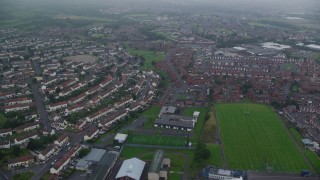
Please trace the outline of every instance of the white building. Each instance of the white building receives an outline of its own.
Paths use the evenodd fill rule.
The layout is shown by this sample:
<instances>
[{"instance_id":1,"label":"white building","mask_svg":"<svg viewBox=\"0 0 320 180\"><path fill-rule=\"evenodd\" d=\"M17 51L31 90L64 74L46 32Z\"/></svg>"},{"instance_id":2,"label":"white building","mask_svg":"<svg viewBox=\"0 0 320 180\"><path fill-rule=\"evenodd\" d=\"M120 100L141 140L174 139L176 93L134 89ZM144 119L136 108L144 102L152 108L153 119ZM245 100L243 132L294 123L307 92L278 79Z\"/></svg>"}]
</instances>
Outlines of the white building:
<instances>
[{"instance_id":1,"label":"white building","mask_svg":"<svg viewBox=\"0 0 320 180\"><path fill-rule=\"evenodd\" d=\"M139 180L140 180L142 173L144 169L146 163L137 158L130 158L132 159L128 159L124 161L123 161L122 165L119 170L116 176L116 180L128 179Z\"/></svg>"}]
</instances>

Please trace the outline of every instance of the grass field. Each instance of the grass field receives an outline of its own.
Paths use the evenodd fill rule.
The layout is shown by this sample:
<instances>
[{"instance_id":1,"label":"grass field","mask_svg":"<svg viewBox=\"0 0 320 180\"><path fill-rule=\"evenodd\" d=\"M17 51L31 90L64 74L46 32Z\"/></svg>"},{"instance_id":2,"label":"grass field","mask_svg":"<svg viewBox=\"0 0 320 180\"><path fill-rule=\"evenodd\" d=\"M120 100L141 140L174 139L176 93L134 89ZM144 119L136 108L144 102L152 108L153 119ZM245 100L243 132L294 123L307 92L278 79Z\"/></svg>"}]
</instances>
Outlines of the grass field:
<instances>
[{"instance_id":1,"label":"grass field","mask_svg":"<svg viewBox=\"0 0 320 180\"><path fill-rule=\"evenodd\" d=\"M3 114L0 113L0 127L3 127L4 123L5 125L6 119Z\"/></svg>"},{"instance_id":2,"label":"grass field","mask_svg":"<svg viewBox=\"0 0 320 180\"><path fill-rule=\"evenodd\" d=\"M145 111L141 114L141 117L145 117L147 119L144 124L144 127L147 128L152 128L155 120L159 114L159 113L161 109L161 107L159 106L152 106L152 107Z\"/></svg>"},{"instance_id":3,"label":"grass field","mask_svg":"<svg viewBox=\"0 0 320 180\"><path fill-rule=\"evenodd\" d=\"M194 111L199 111L200 113L199 117L198 118L197 122L194 129L194 134L192 138L189 140L193 142L193 143L197 143L200 137L203 125L204 125L206 116L208 109L208 108L201 107L203 108L195 107L189 107L185 109L183 113L184 115L191 116L193 115Z\"/></svg>"},{"instance_id":4,"label":"grass field","mask_svg":"<svg viewBox=\"0 0 320 180\"><path fill-rule=\"evenodd\" d=\"M145 59L144 65L142 67L143 70L150 70L154 69L152 63L153 61L156 62L163 60L164 60L165 56L166 55L162 52L149 51L143 50L138 50L130 48L128 48L127 51L132 55L140 55L144 57Z\"/></svg>"},{"instance_id":5,"label":"grass field","mask_svg":"<svg viewBox=\"0 0 320 180\"><path fill-rule=\"evenodd\" d=\"M211 156L210 157L208 161L207 159L207 164L214 165L218 167L222 167L223 165L223 161L221 155L221 146L217 144L208 144L210 143L206 144L207 145L207 149L211 152Z\"/></svg>"},{"instance_id":6,"label":"grass field","mask_svg":"<svg viewBox=\"0 0 320 180\"><path fill-rule=\"evenodd\" d=\"M134 134L130 134L128 137L127 142L130 144L137 144L148 145L167 146L172 146L185 147L187 142L187 138L185 137L168 136L156 135L146 135Z\"/></svg>"},{"instance_id":7,"label":"grass field","mask_svg":"<svg viewBox=\"0 0 320 180\"><path fill-rule=\"evenodd\" d=\"M216 111L220 129L221 138L224 145L224 151L226 155L226 159L228 168L236 169L259 170L266 170L266 167L272 166L274 171L298 172L304 169L310 169L310 168L303 158L302 154L298 150L290 138L287 131L277 115L270 106L255 104L247 104L216 104Z\"/></svg>"},{"instance_id":8,"label":"grass field","mask_svg":"<svg viewBox=\"0 0 320 180\"><path fill-rule=\"evenodd\" d=\"M25 173L16 174L13 176L13 180L27 180L31 179L34 174L33 172L23 172Z\"/></svg>"},{"instance_id":9,"label":"grass field","mask_svg":"<svg viewBox=\"0 0 320 180\"><path fill-rule=\"evenodd\" d=\"M171 164L170 171L181 172L183 172L186 161L185 157L187 157L191 163L192 160L194 155L194 151L192 150L169 149L168 149L164 149L165 155L163 156L171 159ZM153 158L155 151L159 149L153 148L149 148L133 147L125 146L120 156L121 158L126 159L136 157L142 160L147 161L151 161Z\"/></svg>"},{"instance_id":10,"label":"grass field","mask_svg":"<svg viewBox=\"0 0 320 180\"><path fill-rule=\"evenodd\" d=\"M303 138L299 132L295 129L291 128L290 131L291 133L299 144L300 144L301 147L305 149L303 149L304 154L307 158L313 167L316 171L317 174L320 175L320 159L315 153L310 151L310 150L304 148L304 146L301 140Z\"/></svg>"}]
</instances>

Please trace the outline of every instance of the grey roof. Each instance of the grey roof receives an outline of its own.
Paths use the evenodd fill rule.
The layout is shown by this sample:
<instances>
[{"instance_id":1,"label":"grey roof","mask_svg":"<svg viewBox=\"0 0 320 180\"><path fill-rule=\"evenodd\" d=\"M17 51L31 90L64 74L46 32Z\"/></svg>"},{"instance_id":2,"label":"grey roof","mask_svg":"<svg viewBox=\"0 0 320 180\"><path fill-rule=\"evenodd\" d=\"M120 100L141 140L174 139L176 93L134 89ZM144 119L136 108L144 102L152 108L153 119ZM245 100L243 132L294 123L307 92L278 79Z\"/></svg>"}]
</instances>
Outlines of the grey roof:
<instances>
[{"instance_id":1,"label":"grey roof","mask_svg":"<svg viewBox=\"0 0 320 180\"><path fill-rule=\"evenodd\" d=\"M106 152L106 150L100 149L92 148L89 154L84 157L83 160L89 161L92 162L99 162L100 160Z\"/></svg>"},{"instance_id":2,"label":"grey roof","mask_svg":"<svg viewBox=\"0 0 320 180\"><path fill-rule=\"evenodd\" d=\"M165 125L181 127L192 128L194 127L194 119L193 117L185 116L170 114L162 114L159 118L155 120L155 123L161 125Z\"/></svg>"},{"instance_id":3,"label":"grey roof","mask_svg":"<svg viewBox=\"0 0 320 180\"><path fill-rule=\"evenodd\" d=\"M136 180L139 180L141 176L144 169L146 163L143 161L137 158L132 158L124 161L121 167L116 176L116 180L118 178L125 177L129 177Z\"/></svg>"},{"instance_id":4,"label":"grey roof","mask_svg":"<svg viewBox=\"0 0 320 180\"><path fill-rule=\"evenodd\" d=\"M154 155L148 172L152 172L159 173L163 160L164 155L164 151L162 150L157 150Z\"/></svg>"},{"instance_id":5,"label":"grey roof","mask_svg":"<svg viewBox=\"0 0 320 180\"><path fill-rule=\"evenodd\" d=\"M163 106L160 111L160 115L166 113L174 114L176 111L176 107L172 106Z\"/></svg>"},{"instance_id":6,"label":"grey roof","mask_svg":"<svg viewBox=\"0 0 320 180\"><path fill-rule=\"evenodd\" d=\"M83 168L85 168L88 164L89 162L85 160L81 159L80 159L76 165L76 167Z\"/></svg>"},{"instance_id":7,"label":"grey roof","mask_svg":"<svg viewBox=\"0 0 320 180\"><path fill-rule=\"evenodd\" d=\"M105 179L107 175L113 167L113 166L116 161L119 154L118 152L111 151L107 153L106 153L101 159L98 163L96 167L94 168L93 172L89 178L91 180L98 180Z\"/></svg>"}]
</instances>

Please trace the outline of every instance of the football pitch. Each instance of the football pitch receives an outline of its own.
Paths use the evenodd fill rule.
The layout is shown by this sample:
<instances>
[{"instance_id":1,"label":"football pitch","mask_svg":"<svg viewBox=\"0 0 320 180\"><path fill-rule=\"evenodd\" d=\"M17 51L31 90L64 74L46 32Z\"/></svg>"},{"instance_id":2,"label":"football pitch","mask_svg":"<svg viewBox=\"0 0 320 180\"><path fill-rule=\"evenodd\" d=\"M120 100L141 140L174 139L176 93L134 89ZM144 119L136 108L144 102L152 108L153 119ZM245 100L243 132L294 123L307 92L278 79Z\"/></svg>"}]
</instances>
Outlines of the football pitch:
<instances>
[{"instance_id":1,"label":"football pitch","mask_svg":"<svg viewBox=\"0 0 320 180\"><path fill-rule=\"evenodd\" d=\"M216 104L215 107L220 130L220 134L223 144L228 168L234 169L255 170L266 170L288 172L298 172L305 169L310 169L310 168L297 148L291 139L284 125L279 118L274 110L269 106L257 104L248 104Z\"/></svg>"},{"instance_id":2,"label":"football pitch","mask_svg":"<svg viewBox=\"0 0 320 180\"><path fill-rule=\"evenodd\" d=\"M128 136L127 143L132 144L152 145L161 146L172 146L181 147L185 147L187 142L187 138L185 137L166 136L156 135L147 135L135 134L131 134Z\"/></svg>"}]
</instances>

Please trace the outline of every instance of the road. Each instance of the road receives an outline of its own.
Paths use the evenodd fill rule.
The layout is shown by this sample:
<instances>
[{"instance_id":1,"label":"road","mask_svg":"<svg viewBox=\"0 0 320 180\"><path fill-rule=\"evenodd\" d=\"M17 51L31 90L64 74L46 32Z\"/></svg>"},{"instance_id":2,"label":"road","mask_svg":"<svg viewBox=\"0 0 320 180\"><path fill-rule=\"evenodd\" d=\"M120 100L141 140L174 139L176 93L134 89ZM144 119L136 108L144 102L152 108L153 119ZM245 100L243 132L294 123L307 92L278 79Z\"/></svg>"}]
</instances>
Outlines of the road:
<instances>
[{"instance_id":1,"label":"road","mask_svg":"<svg viewBox=\"0 0 320 180\"><path fill-rule=\"evenodd\" d=\"M38 113L40 117L40 121L45 127L48 131L51 131L52 129L50 122L48 118L48 114L45 109L45 107L42 96L39 91L39 87L38 84L32 84L32 90L34 98L37 108Z\"/></svg>"},{"instance_id":2,"label":"road","mask_svg":"<svg viewBox=\"0 0 320 180\"><path fill-rule=\"evenodd\" d=\"M32 89L33 94L34 98L37 108L38 113L40 117L40 121L45 127L48 131L51 131L52 129L50 122L48 118L48 114L45 109L45 105L43 101L44 98L42 96L39 91L39 86L40 88L39 82L35 83L32 83L31 89ZM37 76L40 76L41 74L41 70L40 65L36 62L32 61L33 68Z\"/></svg>"}]
</instances>

